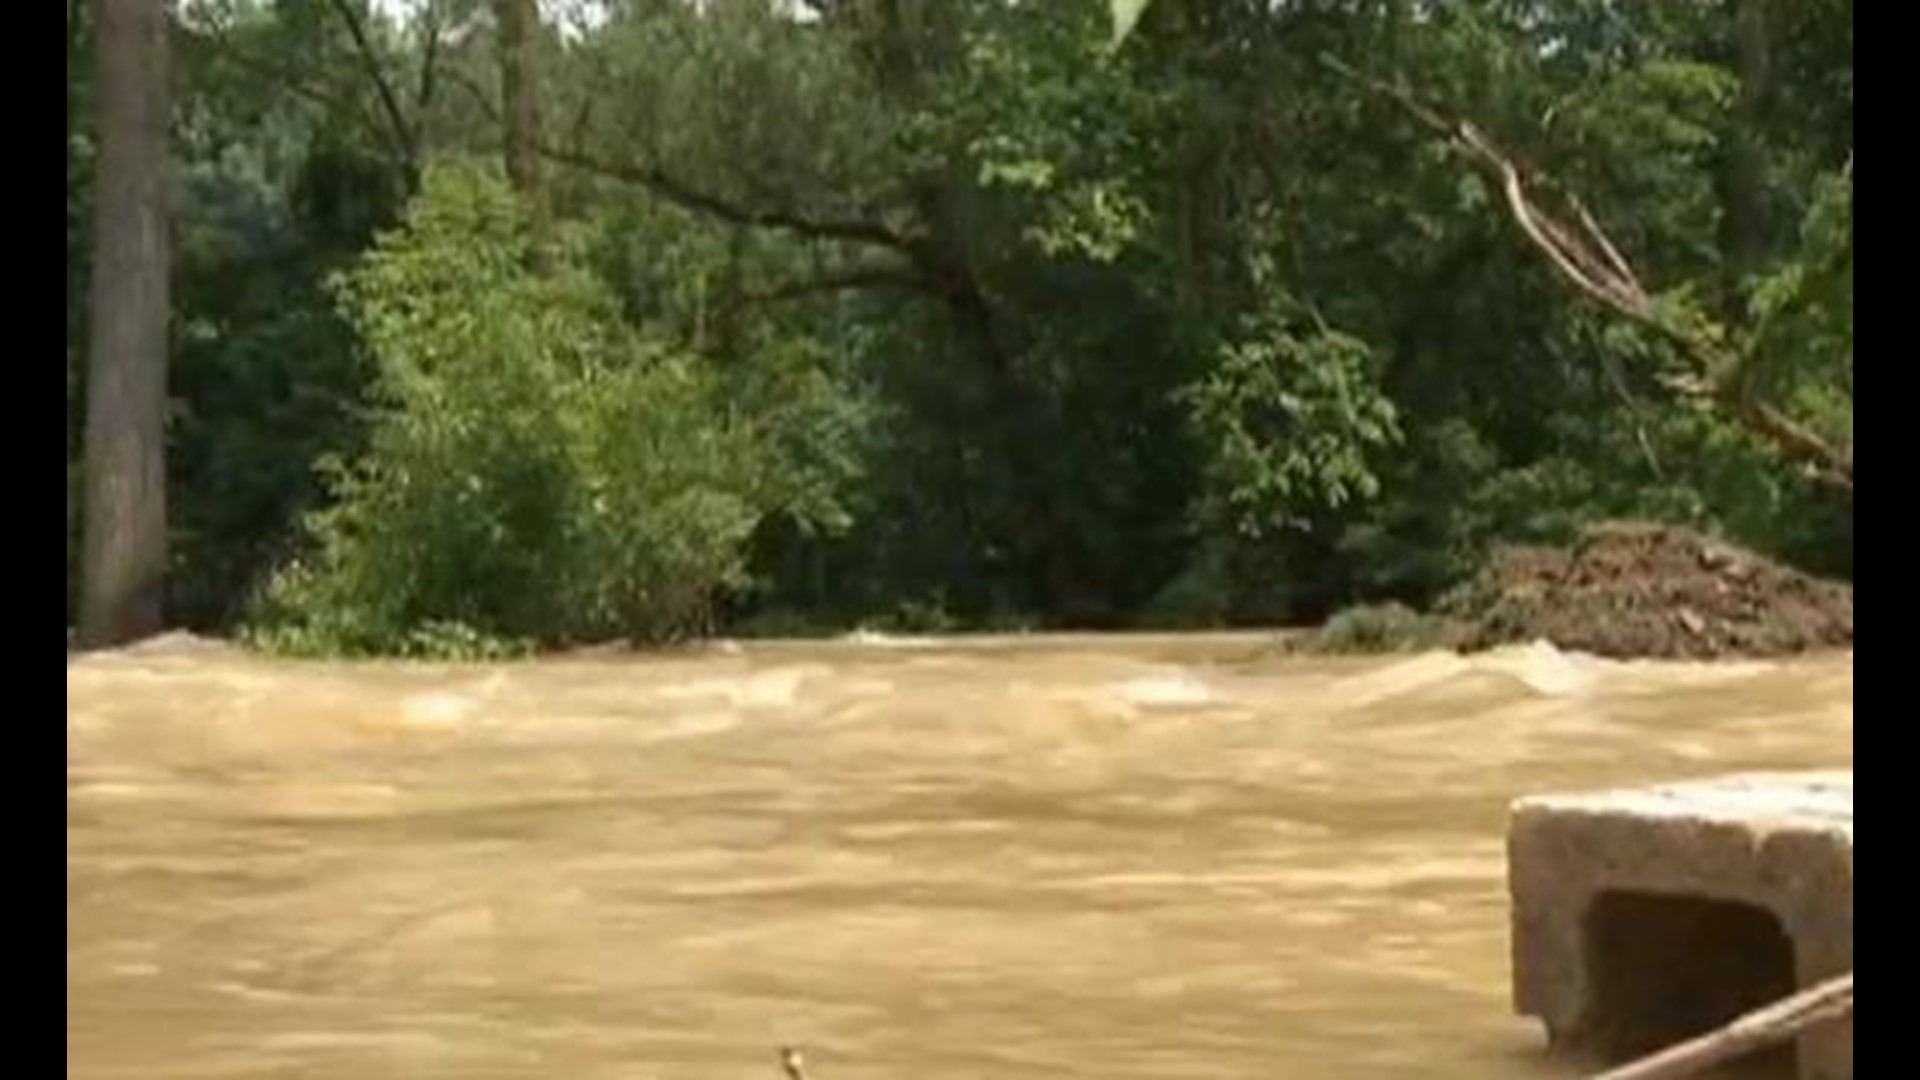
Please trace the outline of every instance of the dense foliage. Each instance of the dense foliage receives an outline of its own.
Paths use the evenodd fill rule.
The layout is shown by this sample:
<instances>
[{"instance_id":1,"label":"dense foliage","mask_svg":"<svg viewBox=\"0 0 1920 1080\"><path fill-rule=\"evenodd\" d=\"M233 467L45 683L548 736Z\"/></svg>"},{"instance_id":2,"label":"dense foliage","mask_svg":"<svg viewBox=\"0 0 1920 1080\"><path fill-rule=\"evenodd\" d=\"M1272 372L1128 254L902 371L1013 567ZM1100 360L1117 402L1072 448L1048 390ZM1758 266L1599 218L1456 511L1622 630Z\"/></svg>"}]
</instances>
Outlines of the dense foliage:
<instances>
[{"instance_id":1,"label":"dense foliage","mask_svg":"<svg viewBox=\"0 0 1920 1080\"><path fill-rule=\"evenodd\" d=\"M182 14L175 148L180 163L173 431L175 617L310 651L422 651L827 626L1185 625L1315 619L1348 602L1429 600L1500 539L1552 539L1597 518L1650 517L1713 529L1823 571L1851 576L1852 502L1723 407L1671 391L1675 342L1580 298L1530 247L1492 187L1392 100L1340 71L1364 71L1469 118L1595 215L1679 324L1752 354L1743 389L1852 455L1852 5L1850 0L1329 2L901 0L664 0L548 5L538 51L548 189L515 193L499 164L503 111L490 5L449 0L377 7L358 0L220 0ZM68 26L68 412L70 613L89 154L85 3L73 3Z\"/></svg>"}]
</instances>

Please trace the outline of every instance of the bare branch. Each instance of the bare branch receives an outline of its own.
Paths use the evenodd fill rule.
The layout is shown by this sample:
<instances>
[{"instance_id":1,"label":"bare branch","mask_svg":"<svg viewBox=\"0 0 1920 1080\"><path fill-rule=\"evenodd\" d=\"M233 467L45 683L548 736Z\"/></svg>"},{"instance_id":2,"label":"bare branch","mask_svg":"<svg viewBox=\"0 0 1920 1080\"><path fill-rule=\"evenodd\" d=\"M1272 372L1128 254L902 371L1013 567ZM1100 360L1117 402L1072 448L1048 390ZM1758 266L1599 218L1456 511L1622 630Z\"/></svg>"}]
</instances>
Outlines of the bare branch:
<instances>
[{"instance_id":1,"label":"bare branch","mask_svg":"<svg viewBox=\"0 0 1920 1080\"><path fill-rule=\"evenodd\" d=\"M580 150L543 143L536 149L546 159L587 173L641 187L686 210L742 226L788 232L802 237L831 240L888 249L915 259L921 255L920 245L912 238L876 221L811 217L791 210L751 207L700 188L658 166L640 162L611 160ZM499 107L472 81L450 71L449 75L468 91L496 125L503 121Z\"/></svg>"},{"instance_id":2,"label":"bare branch","mask_svg":"<svg viewBox=\"0 0 1920 1080\"><path fill-rule=\"evenodd\" d=\"M1583 202L1575 196L1569 195L1568 201L1579 218L1582 229L1597 245L1606 257L1613 272L1631 284L1636 291L1644 291L1632 266L1616 248L1589 212Z\"/></svg>"},{"instance_id":3,"label":"bare branch","mask_svg":"<svg viewBox=\"0 0 1920 1080\"><path fill-rule=\"evenodd\" d=\"M363 23L351 0L331 0L331 6L343 23L368 74L374 85L390 128L390 133L408 163L417 163L419 159L416 137Z\"/></svg>"},{"instance_id":4,"label":"bare branch","mask_svg":"<svg viewBox=\"0 0 1920 1080\"><path fill-rule=\"evenodd\" d=\"M1629 261L1576 196L1564 195L1560 214L1542 206L1516 160L1469 120L1450 118L1436 107L1421 101L1402 84L1390 84L1362 74L1332 56L1322 58L1331 70L1394 102L1475 165L1500 192L1509 215L1529 242L1576 292L1658 333L1675 347L1694 370L1663 381L1672 392L1710 404L1816 479L1852 494L1852 453L1757 397L1750 376L1763 333L1748 335L1741 348L1728 345L1710 328L1684 324L1661 311Z\"/></svg>"},{"instance_id":5,"label":"bare branch","mask_svg":"<svg viewBox=\"0 0 1920 1080\"><path fill-rule=\"evenodd\" d=\"M1854 1010L1854 978L1851 972L1794 994L1778 1002L1746 1014L1713 1031L1637 1061L1602 1074L1595 1080L1672 1080L1704 1074L1711 1069L1764 1048L1793 1039L1806 1031L1852 1017Z\"/></svg>"},{"instance_id":6,"label":"bare branch","mask_svg":"<svg viewBox=\"0 0 1920 1080\"><path fill-rule=\"evenodd\" d=\"M844 241L905 251L911 248L911 240L876 222L838 219L814 219L791 211L748 207L697 188L656 166L637 163L609 161L578 151L543 145L540 152L552 160L591 173L645 187L676 205L739 225L786 231L809 237Z\"/></svg>"},{"instance_id":7,"label":"bare branch","mask_svg":"<svg viewBox=\"0 0 1920 1080\"><path fill-rule=\"evenodd\" d=\"M184 40L209 49L222 58L253 73L269 77L273 84L320 108L355 114L361 120L370 122L359 102L294 79L284 65L257 55L234 42L223 28L209 24L203 29L194 29L176 23L176 32L185 36Z\"/></svg>"}]
</instances>

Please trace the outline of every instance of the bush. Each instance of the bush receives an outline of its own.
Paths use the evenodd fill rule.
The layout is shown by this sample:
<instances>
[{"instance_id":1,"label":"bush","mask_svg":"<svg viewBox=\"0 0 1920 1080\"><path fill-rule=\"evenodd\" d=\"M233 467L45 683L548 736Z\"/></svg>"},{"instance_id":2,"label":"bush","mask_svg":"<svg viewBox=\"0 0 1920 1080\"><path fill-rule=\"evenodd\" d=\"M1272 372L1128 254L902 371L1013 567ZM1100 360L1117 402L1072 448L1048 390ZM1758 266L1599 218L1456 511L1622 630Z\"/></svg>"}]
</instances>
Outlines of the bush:
<instances>
[{"instance_id":1,"label":"bush","mask_svg":"<svg viewBox=\"0 0 1920 1080\"><path fill-rule=\"evenodd\" d=\"M334 505L309 519L310 553L284 568L265 592L256 617L257 641L304 652L469 654L532 641L554 644L621 637L654 642L704 631L716 593L744 582L746 541L770 513L825 517L837 509L818 484L798 480L747 411L735 408L699 362L647 343L623 323L613 299L563 252L543 274L530 271L531 233L510 191L495 177L469 168L432 170L404 225L338 286L341 300L374 356L376 412L364 456L328 470Z\"/></svg>"},{"instance_id":2,"label":"bush","mask_svg":"<svg viewBox=\"0 0 1920 1080\"><path fill-rule=\"evenodd\" d=\"M1402 604L1390 603L1357 606L1345 609L1334 615L1313 639L1312 648L1321 652L1362 654L1423 651L1450 647L1449 627L1443 620L1420 614Z\"/></svg>"}]
</instances>

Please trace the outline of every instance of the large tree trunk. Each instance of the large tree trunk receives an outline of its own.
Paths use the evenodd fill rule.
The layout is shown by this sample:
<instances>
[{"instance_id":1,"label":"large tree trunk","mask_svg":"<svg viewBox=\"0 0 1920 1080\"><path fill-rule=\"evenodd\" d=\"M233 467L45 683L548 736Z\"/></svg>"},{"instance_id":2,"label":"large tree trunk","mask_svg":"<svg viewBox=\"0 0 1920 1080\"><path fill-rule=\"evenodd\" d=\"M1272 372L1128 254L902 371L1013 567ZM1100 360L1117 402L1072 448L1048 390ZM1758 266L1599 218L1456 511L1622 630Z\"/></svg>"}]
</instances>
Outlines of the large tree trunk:
<instances>
[{"instance_id":1,"label":"large tree trunk","mask_svg":"<svg viewBox=\"0 0 1920 1080\"><path fill-rule=\"evenodd\" d=\"M96 45L99 158L96 172L85 444L85 497L80 640L87 647L117 644L154 633L161 627L166 553L165 428L170 301L167 201L169 101L168 16L166 0L97 0Z\"/></svg>"},{"instance_id":2,"label":"large tree trunk","mask_svg":"<svg viewBox=\"0 0 1920 1080\"><path fill-rule=\"evenodd\" d=\"M546 181L541 153L543 142L541 98L538 77L537 54L540 25L536 0L495 0L505 132L505 165L511 184L527 203L540 233L544 234L548 211Z\"/></svg>"}]
</instances>

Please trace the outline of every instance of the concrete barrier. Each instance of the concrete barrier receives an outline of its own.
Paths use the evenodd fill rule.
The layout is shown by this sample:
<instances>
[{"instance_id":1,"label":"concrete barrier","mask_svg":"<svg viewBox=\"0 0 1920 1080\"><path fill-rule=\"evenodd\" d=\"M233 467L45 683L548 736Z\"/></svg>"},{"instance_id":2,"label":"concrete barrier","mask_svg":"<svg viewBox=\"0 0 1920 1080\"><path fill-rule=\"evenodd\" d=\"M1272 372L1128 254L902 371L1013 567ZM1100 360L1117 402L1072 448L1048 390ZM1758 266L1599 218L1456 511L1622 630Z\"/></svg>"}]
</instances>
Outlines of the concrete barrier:
<instances>
[{"instance_id":1,"label":"concrete barrier","mask_svg":"<svg viewBox=\"0 0 1920 1080\"><path fill-rule=\"evenodd\" d=\"M1516 1011L1542 1020L1554 1049L1618 1063L1687 1039L1853 968L1853 821L1852 772L1742 775L1656 787L1528 798L1515 803L1508 835ZM1852 1080L1852 1022L1850 1018L1806 1034L1781 1050L1783 1070L1804 1080Z\"/></svg>"}]
</instances>

